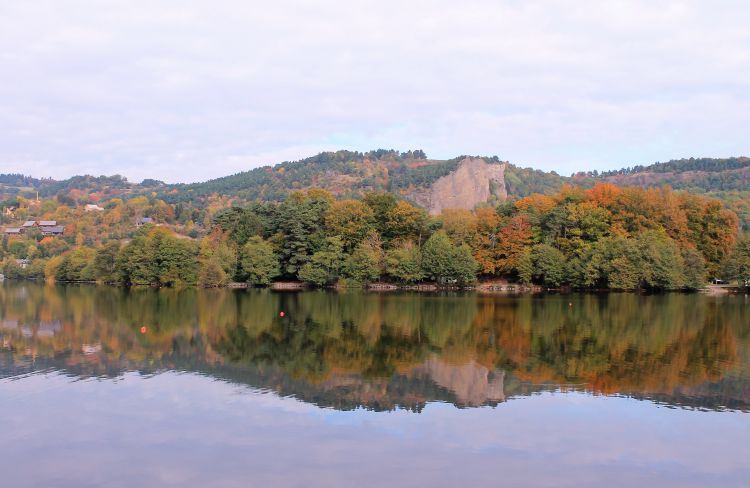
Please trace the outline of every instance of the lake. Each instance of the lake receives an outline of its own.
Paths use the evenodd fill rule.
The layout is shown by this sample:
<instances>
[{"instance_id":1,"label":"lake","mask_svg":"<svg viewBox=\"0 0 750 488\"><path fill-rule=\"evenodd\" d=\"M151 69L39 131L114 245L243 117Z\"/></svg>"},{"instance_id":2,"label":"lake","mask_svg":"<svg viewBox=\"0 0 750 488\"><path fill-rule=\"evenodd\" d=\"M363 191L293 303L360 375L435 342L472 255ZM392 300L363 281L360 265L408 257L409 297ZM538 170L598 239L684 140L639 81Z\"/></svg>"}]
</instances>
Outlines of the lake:
<instances>
[{"instance_id":1,"label":"lake","mask_svg":"<svg viewBox=\"0 0 750 488\"><path fill-rule=\"evenodd\" d=\"M0 285L0 474L3 486L284 486L469 486L748 487L750 480L750 302L747 296L592 294L503 296L462 293L273 292L268 290L124 289L96 286L58 286L6 281Z\"/></svg>"}]
</instances>

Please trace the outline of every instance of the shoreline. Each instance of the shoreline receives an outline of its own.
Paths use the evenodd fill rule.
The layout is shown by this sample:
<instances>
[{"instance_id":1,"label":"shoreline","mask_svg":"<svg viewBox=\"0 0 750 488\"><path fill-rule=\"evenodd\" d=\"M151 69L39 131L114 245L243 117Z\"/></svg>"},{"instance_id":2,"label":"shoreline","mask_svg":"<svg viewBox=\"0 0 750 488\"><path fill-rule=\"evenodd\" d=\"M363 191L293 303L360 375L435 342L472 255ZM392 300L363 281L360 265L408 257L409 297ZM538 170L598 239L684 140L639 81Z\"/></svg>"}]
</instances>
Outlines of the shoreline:
<instances>
[{"instance_id":1,"label":"shoreline","mask_svg":"<svg viewBox=\"0 0 750 488\"><path fill-rule=\"evenodd\" d=\"M744 294L750 293L750 289L737 286L709 284L702 288L694 290L651 290L643 288L635 289L586 288L559 287L550 289L540 285L528 285L499 281L487 281L465 286L440 286L435 283L425 283L410 285L402 285L384 282L371 283L360 286L335 285L320 287L297 281L283 281L273 282L266 286L256 286L242 282L230 282L222 286L204 287L194 284L188 284L175 287L167 287L152 285L128 285L108 283L93 281L52 281L29 278L13 278L3 277L0 281L27 281L36 283L57 284L63 285L72 284L105 286L117 288L185 288L208 289L244 289L265 288L274 291L337 290L335 291L358 290L373 292L384 292L407 291L428 293L458 291L474 291L486 295L541 294L600 293L698 293L710 296L718 296Z\"/></svg>"}]
</instances>

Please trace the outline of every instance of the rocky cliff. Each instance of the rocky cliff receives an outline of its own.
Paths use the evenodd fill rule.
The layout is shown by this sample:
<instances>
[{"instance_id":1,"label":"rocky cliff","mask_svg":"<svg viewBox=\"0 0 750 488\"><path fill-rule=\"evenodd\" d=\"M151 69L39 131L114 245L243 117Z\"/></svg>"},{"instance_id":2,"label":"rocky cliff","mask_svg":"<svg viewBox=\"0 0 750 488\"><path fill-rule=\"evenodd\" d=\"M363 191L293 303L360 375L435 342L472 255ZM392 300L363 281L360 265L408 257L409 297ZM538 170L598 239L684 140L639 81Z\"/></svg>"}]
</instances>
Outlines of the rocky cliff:
<instances>
[{"instance_id":1,"label":"rocky cliff","mask_svg":"<svg viewBox=\"0 0 750 488\"><path fill-rule=\"evenodd\" d=\"M414 201L428 210L430 214L439 214L443 209L454 208L472 209L478 205L493 198L502 201L508 197L504 178L505 164L489 163L482 158L467 158L461 161L457 169L449 174L438 179L428 188L418 190L407 196Z\"/></svg>"}]
</instances>

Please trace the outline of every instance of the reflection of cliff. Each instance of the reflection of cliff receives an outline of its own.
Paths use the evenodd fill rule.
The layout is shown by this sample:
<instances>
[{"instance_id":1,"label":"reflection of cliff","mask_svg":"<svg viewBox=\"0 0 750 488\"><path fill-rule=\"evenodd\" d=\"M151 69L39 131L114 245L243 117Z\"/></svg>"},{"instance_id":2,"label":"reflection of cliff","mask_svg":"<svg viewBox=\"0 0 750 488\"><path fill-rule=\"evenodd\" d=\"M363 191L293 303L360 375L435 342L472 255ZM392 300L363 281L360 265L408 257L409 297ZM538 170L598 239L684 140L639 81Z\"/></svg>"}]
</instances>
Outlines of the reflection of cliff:
<instances>
[{"instance_id":1,"label":"reflection of cliff","mask_svg":"<svg viewBox=\"0 0 750 488\"><path fill-rule=\"evenodd\" d=\"M505 401L503 386L505 372L501 370L491 371L487 368L477 364L473 361L462 365L456 365L448 364L436 358L432 358L413 370L412 374L417 376L426 375L436 384L454 393L460 403L468 405L481 405L491 401Z\"/></svg>"},{"instance_id":2,"label":"reflection of cliff","mask_svg":"<svg viewBox=\"0 0 750 488\"><path fill-rule=\"evenodd\" d=\"M438 295L339 293L280 293L221 290L122 290L100 287L56 287L8 283L0 286L0 374L7 376L49 367L80 376L115 376L130 369L147 373L172 369L196 371L331 407L387 409L403 407L417 410L427 402L438 400L465 406L493 404L512 396L555 387L634 396L668 403L715 408L749 408L750 398L750 312L740 297L711 298L698 295L583 295L510 298L469 295Z\"/></svg>"}]
</instances>

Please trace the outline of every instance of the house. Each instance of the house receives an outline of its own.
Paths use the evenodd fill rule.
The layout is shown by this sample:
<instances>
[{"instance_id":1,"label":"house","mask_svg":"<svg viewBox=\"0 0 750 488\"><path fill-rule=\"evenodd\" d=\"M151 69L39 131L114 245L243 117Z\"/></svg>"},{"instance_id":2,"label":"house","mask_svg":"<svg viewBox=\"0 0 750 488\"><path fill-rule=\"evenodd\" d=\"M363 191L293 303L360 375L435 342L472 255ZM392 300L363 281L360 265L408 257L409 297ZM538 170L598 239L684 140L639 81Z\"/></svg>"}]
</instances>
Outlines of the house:
<instances>
[{"instance_id":1,"label":"house","mask_svg":"<svg viewBox=\"0 0 750 488\"><path fill-rule=\"evenodd\" d=\"M14 217L15 216L15 212L17 209L18 208L14 206L4 207L3 214L6 216L10 217Z\"/></svg>"},{"instance_id":2,"label":"house","mask_svg":"<svg viewBox=\"0 0 750 488\"><path fill-rule=\"evenodd\" d=\"M138 218L137 225L139 226L147 224L152 224L154 223L154 219L149 217L143 217L139 219Z\"/></svg>"},{"instance_id":3,"label":"house","mask_svg":"<svg viewBox=\"0 0 750 488\"><path fill-rule=\"evenodd\" d=\"M24 228L28 228L32 227L36 225L36 221L32 220L28 220L24 222L22 226Z\"/></svg>"},{"instance_id":4,"label":"house","mask_svg":"<svg viewBox=\"0 0 750 488\"><path fill-rule=\"evenodd\" d=\"M60 225L55 225L53 226L41 226L42 235L48 236L51 235L60 235L64 234L64 227Z\"/></svg>"},{"instance_id":5,"label":"house","mask_svg":"<svg viewBox=\"0 0 750 488\"><path fill-rule=\"evenodd\" d=\"M23 234L24 233L24 229L23 228L15 227L9 227L4 229L4 234L8 236L19 236Z\"/></svg>"},{"instance_id":6,"label":"house","mask_svg":"<svg viewBox=\"0 0 750 488\"><path fill-rule=\"evenodd\" d=\"M53 220L45 221L46 220L41 220L37 222L40 227L52 227L57 226L57 221Z\"/></svg>"},{"instance_id":7,"label":"house","mask_svg":"<svg viewBox=\"0 0 750 488\"><path fill-rule=\"evenodd\" d=\"M31 262L29 259L16 259L15 261L17 265L19 265L22 269L26 269Z\"/></svg>"},{"instance_id":8,"label":"house","mask_svg":"<svg viewBox=\"0 0 750 488\"><path fill-rule=\"evenodd\" d=\"M105 209L95 204L86 204L84 208L84 209L86 212L97 211L102 211Z\"/></svg>"}]
</instances>

